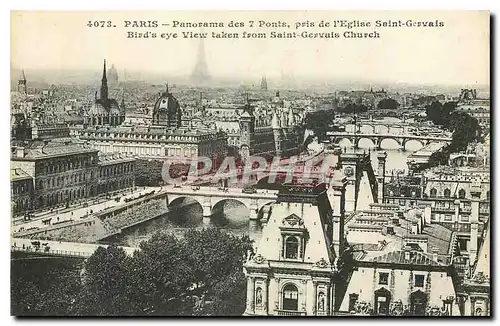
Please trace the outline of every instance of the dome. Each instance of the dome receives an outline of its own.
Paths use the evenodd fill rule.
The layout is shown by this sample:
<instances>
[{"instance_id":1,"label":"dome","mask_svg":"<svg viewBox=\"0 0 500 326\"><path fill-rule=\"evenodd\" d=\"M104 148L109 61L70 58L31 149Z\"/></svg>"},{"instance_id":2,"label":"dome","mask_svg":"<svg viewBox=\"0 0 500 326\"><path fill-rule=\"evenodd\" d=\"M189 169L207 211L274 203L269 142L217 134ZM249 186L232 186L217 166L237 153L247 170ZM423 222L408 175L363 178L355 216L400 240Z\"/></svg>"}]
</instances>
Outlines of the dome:
<instances>
[{"instance_id":1,"label":"dome","mask_svg":"<svg viewBox=\"0 0 500 326\"><path fill-rule=\"evenodd\" d=\"M164 92L156 102L154 106L154 112L164 111L168 113L169 114L173 114L178 113L176 112L180 110L180 106L177 100L171 93L165 92Z\"/></svg>"},{"instance_id":2,"label":"dome","mask_svg":"<svg viewBox=\"0 0 500 326\"><path fill-rule=\"evenodd\" d=\"M170 93L166 90L159 98L156 102L153 108L153 124L166 126L176 128L180 127L181 125L182 109L181 111L180 105L176 98Z\"/></svg>"}]
</instances>

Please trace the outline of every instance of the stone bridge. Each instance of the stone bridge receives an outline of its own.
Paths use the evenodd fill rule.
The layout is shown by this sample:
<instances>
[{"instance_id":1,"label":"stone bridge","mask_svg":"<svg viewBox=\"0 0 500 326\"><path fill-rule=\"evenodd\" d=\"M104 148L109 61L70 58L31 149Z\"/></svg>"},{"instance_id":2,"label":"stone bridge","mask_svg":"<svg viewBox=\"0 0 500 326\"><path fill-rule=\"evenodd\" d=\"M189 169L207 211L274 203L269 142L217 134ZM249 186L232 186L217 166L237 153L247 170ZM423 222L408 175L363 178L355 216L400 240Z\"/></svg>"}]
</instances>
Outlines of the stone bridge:
<instances>
[{"instance_id":1,"label":"stone bridge","mask_svg":"<svg viewBox=\"0 0 500 326\"><path fill-rule=\"evenodd\" d=\"M204 220L209 219L217 205L226 200L235 200L246 206L250 212L249 218L252 220L258 219L259 213L264 206L276 202L278 190L268 190L256 189L254 193L246 193L240 188L225 188L225 189L214 187L198 187L186 186L180 187L166 186L157 196L165 196L169 206L176 205L177 202L185 198L190 198L198 202L203 209L203 216Z\"/></svg>"},{"instance_id":2,"label":"stone bridge","mask_svg":"<svg viewBox=\"0 0 500 326\"><path fill-rule=\"evenodd\" d=\"M425 146L432 142L451 142L452 138L451 137L437 136L424 136L408 134L404 134L398 135L396 134L368 133L340 132L327 132L327 136L329 136L332 143L337 144L344 139L348 139L352 143L355 148L358 148L359 142L362 139L368 139L372 141L376 148L380 150L382 141L386 139L391 139L397 142L399 146L405 149L407 143L412 140L417 141L423 146Z\"/></svg>"}]
</instances>

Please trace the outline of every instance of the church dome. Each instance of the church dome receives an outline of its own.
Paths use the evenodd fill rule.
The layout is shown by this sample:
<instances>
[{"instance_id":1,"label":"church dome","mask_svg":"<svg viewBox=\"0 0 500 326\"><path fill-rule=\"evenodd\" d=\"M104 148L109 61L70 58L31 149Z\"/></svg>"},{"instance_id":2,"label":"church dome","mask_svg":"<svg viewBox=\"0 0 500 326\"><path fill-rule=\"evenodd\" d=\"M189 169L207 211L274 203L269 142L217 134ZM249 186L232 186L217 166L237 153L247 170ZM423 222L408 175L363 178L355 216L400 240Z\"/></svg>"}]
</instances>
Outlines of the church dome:
<instances>
[{"instance_id":1,"label":"church dome","mask_svg":"<svg viewBox=\"0 0 500 326\"><path fill-rule=\"evenodd\" d=\"M171 93L165 92L164 92L156 102L154 106L154 113L160 112L161 111L165 112L169 114L175 114L180 110L180 106L178 101L177 100Z\"/></svg>"},{"instance_id":2,"label":"church dome","mask_svg":"<svg viewBox=\"0 0 500 326\"><path fill-rule=\"evenodd\" d=\"M182 110L178 101L172 94L168 92L168 87L165 92L163 92L156 102L153 108L153 124L166 126L176 128L180 127L181 125Z\"/></svg>"}]
</instances>

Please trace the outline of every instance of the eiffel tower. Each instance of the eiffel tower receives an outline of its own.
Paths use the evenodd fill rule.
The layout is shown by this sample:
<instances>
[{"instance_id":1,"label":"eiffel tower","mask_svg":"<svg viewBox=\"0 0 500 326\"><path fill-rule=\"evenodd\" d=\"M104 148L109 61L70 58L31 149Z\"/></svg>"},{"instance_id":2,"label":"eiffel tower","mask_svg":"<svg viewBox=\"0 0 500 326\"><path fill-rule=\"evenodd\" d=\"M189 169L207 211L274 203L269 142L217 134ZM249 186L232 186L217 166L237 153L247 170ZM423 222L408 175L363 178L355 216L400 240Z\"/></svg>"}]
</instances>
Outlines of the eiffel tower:
<instances>
[{"instance_id":1,"label":"eiffel tower","mask_svg":"<svg viewBox=\"0 0 500 326\"><path fill-rule=\"evenodd\" d=\"M205 53L204 40L202 39L201 38L198 50L197 61L191 76L191 80L194 82L201 83L208 81L210 77L206 60Z\"/></svg>"}]
</instances>

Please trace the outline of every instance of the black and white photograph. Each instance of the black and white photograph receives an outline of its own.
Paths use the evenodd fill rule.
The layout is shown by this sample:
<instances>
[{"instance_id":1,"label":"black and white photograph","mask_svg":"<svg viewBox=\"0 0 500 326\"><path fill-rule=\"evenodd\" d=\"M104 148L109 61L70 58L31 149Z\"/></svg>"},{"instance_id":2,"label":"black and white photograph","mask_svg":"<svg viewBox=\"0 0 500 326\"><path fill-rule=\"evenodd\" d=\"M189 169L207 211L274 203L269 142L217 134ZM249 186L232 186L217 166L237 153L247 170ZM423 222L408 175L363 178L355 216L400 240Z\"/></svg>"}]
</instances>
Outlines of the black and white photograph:
<instances>
[{"instance_id":1,"label":"black and white photograph","mask_svg":"<svg viewBox=\"0 0 500 326\"><path fill-rule=\"evenodd\" d=\"M10 207L2 207L10 217L10 313L17 317L154 316L327 317L491 317L490 256L491 129L490 124L490 11L231 11L10 11Z\"/></svg>"}]
</instances>

